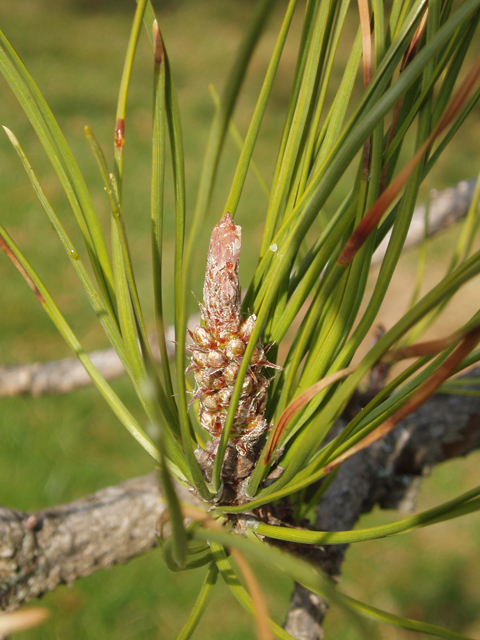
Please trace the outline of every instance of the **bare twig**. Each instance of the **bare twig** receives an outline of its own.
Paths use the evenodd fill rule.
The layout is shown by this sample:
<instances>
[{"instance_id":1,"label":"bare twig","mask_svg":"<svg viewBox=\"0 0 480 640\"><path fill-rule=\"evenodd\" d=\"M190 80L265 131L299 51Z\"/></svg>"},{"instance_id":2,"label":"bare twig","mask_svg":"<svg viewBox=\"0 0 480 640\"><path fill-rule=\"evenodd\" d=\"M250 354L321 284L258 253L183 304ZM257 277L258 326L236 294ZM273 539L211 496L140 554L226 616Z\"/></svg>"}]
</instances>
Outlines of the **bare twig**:
<instances>
[{"instance_id":1,"label":"bare twig","mask_svg":"<svg viewBox=\"0 0 480 640\"><path fill-rule=\"evenodd\" d=\"M156 546L155 525L166 506L161 498L158 481L155 472L99 491L94 494L68 504L46 509L33 513L24 513L0 506L0 609L13 610L24 602L38 597L62 584L71 584L77 579L119 563L124 563ZM186 489L178 483L177 488L181 502L193 505L199 504L196 498Z\"/></svg>"},{"instance_id":2,"label":"bare twig","mask_svg":"<svg viewBox=\"0 0 480 640\"><path fill-rule=\"evenodd\" d=\"M440 192L433 190L430 195L431 201L428 222L428 236L431 236L461 220L467 213L473 196L476 184L476 178L462 181L455 185ZM425 232L425 221L426 205L422 204L415 208L407 237L403 249L414 246L423 240ZM391 235L391 230L379 246L372 259L372 265L381 263L385 254Z\"/></svg>"},{"instance_id":3,"label":"bare twig","mask_svg":"<svg viewBox=\"0 0 480 640\"><path fill-rule=\"evenodd\" d=\"M10 366L0 365L0 397L10 397L20 395L29 395L38 396L48 394L63 394L91 384L91 380L83 366L77 358L67 358L60 360L42 363L30 363ZM95 366L107 380L117 378L126 372L113 347L90 352L89 356ZM174 327L172 326L166 330L167 350L170 358L174 358ZM160 355L156 333L149 336L154 357L159 361ZM199 317L197 313L189 319L188 326L192 328L198 321Z\"/></svg>"},{"instance_id":4,"label":"bare twig","mask_svg":"<svg viewBox=\"0 0 480 640\"><path fill-rule=\"evenodd\" d=\"M18 365L0 366L0 397L23 395L29 395L38 396L48 394L62 394L91 384L91 379L81 363L77 358L68 358L56 361L29 363ZM92 352L89 355L93 363L107 380L117 378L126 372L113 347Z\"/></svg>"}]
</instances>

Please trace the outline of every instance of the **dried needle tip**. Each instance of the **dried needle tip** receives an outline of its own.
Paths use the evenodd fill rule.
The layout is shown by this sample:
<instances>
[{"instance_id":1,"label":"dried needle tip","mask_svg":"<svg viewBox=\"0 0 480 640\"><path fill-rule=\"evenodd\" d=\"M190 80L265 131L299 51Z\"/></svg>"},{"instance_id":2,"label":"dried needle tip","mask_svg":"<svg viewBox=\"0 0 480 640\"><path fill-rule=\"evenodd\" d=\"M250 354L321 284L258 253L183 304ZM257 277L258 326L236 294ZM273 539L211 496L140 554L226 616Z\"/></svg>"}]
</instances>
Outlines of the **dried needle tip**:
<instances>
[{"instance_id":1,"label":"dried needle tip","mask_svg":"<svg viewBox=\"0 0 480 640\"><path fill-rule=\"evenodd\" d=\"M0 634L2 638L7 637L13 633L31 628L45 621L49 614L48 610L44 608L33 608L15 612L4 613L0 614Z\"/></svg>"},{"instance_id":2,"label":"dried needle tip","mask_svg":"<svg viewBox=\"0 0 480 640\"><path fill-rule=\"evenodd\" d=\"M124 118L118 118L115 124L115 128L114 141L115 147L118 151L122 149L124 144L125 126L125 122Z\"/></svg>"},{"instance_id":3,"label":"dried needle tip","mask_svg":"<svg viewBox=\"0 0 480 640\"><path fill-rule=\"evenodd\" d=\"M159 29L157 20L155 19L152 26L152 31L154 50L154 57L156 65L160 65L164 63L164 50L162 37Z\"/></svg>"},{"instance_id":4,"label":"dried needle tip","mask_svg":"<svg viewBox=\"0 0 480 640\"><path fill-rule=\"evenodd\" d=\"M16 137L10 129L4 125L2 125L2 127L7 135L10 141L14 146L18 146L18 141Z\"/></svg>"},{"instance_id":5,"label":"dried needle tip","mask_svg":"<svg viewBox=\"0 0 480 640\"><path fill-rule=\"evenodd\" d=\"M211 237L207 261L205 281L203 290L204 304L204 319L208 330L213 334L220 344L224 344L232 334L238 334L242 319L240 305L240 289L238 275L238 265L241 248L241 227L235 224L230 214L226 213L220 222L214 227Z\"/></svg>"}]
</instances>

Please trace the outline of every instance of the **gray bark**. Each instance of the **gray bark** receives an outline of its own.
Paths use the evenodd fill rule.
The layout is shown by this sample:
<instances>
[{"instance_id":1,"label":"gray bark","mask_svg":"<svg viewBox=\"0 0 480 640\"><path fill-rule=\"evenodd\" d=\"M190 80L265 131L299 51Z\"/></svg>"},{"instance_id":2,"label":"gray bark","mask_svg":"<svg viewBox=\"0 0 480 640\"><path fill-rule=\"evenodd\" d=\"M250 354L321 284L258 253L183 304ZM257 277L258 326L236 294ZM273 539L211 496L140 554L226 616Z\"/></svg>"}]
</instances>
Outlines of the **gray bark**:
<instances>
[{"instance_id":1,"label":"gray bark","mask_svg":"<svg viewBox=\"0 0 480 640\"><path fill-rule=\"evenodd\" d=\"M155 529L158 519L165 509L160 492L156 474L152 473L99 491L94 494L70 503L27 514L0 506L0 609L13 610L23 603L54 589L61 584L69 585L79 578L86 577L94 572L129 560L152 549L157 544ZM181 500L187 504L198 505L196 498L182 486L178 484L177 489Z\"/></svg>"}]
</instances>

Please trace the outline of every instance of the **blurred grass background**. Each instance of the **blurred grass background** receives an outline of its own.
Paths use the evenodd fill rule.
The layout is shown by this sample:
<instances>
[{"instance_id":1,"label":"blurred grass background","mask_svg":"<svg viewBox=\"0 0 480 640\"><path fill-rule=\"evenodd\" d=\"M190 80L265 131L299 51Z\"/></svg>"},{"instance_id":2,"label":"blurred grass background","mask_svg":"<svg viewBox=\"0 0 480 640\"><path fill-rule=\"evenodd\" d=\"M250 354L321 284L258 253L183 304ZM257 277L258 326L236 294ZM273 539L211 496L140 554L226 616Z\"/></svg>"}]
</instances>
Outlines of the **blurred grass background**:
<instances>
[{"instance_id":1,"label":"blurred grass background","mask_svg":"<svg viewBox=\"0 0 480 640\"><path fill-rule=\"evenodd\" d=\"M0 0L0 27L13 44L47 100L77 158L108 231L110 209L83 133L84 124L91 125L111 162L116 98L133 12L133 0L22 0L16 3ZM84 389L68 396L1 399L0 420L0 503L18 509L33 510L77 498L102 487L152 470L152 461L133 441L93 389ZM480 560L480 517L476 515L393 539L359 544L349 550L342 580L344 590L355 597L398 614L445 625L464 634L480 637ZM42 603L53 612L46 625L17 637L36 639L77 639L175 638L196 596L204 570L172 575L166 568L159 553L155 553L47 594ZM200 163L213 111L208 83L221 90L254 0L168 0L154 3L174 72L183 119L189 211L193 208ZM105 339L9 142L0 134L0 185L1 221L37 269L86 350L106 346ZM152 59L146 37L142 37L134 69L126 124L124 210L140 292L147 317L153 317L149 228L149 199ZM0 364L10 364L67 357L71 354L7 257L0 256ZM83 249L67 200L30 126L5 83L1 82L0 122L13 130L31 160L54 207L83 256ZM274 164L295 62L295 45L301 21L294 21L255 159L268 183ZM476 108L441 161L427 187L441 189L476 174L480 168L480 110ZM196 637L229 640L255 637L251 621L220 582ZM422 483L418 507L423 510L477 484L479 455L439 467ZM245 228L240 279L246 283L254 269L266 199L254 179L249 178L236 220ZM253 60L235 119L243 133L253 108L281 16L278 10ZM209 220L198 248L193 290L199 295L209 234L221 211L238 154L234 144L228 140ZM410 252L402 262L380 319L388 326L404 312L414 286L416 251ZM478 280L461 299L457 297L433 332L442 336L478 307ZM458 230L453 230L430 243L426 288L440 278ZM286 579L262 575L273 617L281 623L291 586ZM166 300L171 293L172 192L166 192ZM327 637L355 638L339 612L332 611L326 623ZM126 379L114 382L115 389L135 412L135 400ZM341 51L346 55L358 21L353 6ZM366 515L362 526L396 519L399 514L382 512ZM382 629L383 638L416 639L420 634ZM167 322L172 320L172 308L166 303ZM340 59L335 74L339 78L344 60Z\"/></svg>"}]
</instances>

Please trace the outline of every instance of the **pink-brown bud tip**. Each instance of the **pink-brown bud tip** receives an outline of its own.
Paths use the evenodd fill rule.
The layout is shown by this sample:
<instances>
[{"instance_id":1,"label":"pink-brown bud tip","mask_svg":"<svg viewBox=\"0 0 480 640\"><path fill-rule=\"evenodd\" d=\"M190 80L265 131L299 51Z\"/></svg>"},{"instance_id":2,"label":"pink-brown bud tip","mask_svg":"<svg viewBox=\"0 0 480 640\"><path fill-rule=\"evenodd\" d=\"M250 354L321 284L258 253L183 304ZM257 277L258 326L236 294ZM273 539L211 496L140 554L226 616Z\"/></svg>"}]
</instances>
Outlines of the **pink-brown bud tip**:
<instances>
[{"instance_id":1,"label":"pink-brown bud tip","mask_svg":"<svg viewBox=\"0 0 480 640\"><path fill-rule=\"evenodd\" d=\"M224 269L225 267L229 270L233 270L238 262L241 249L241 227L235 224L230 214L227 212L217 225L213 229L210 242L209 251L209 260L210 266L214 272Z\"/></svg>"}]
</instances>

